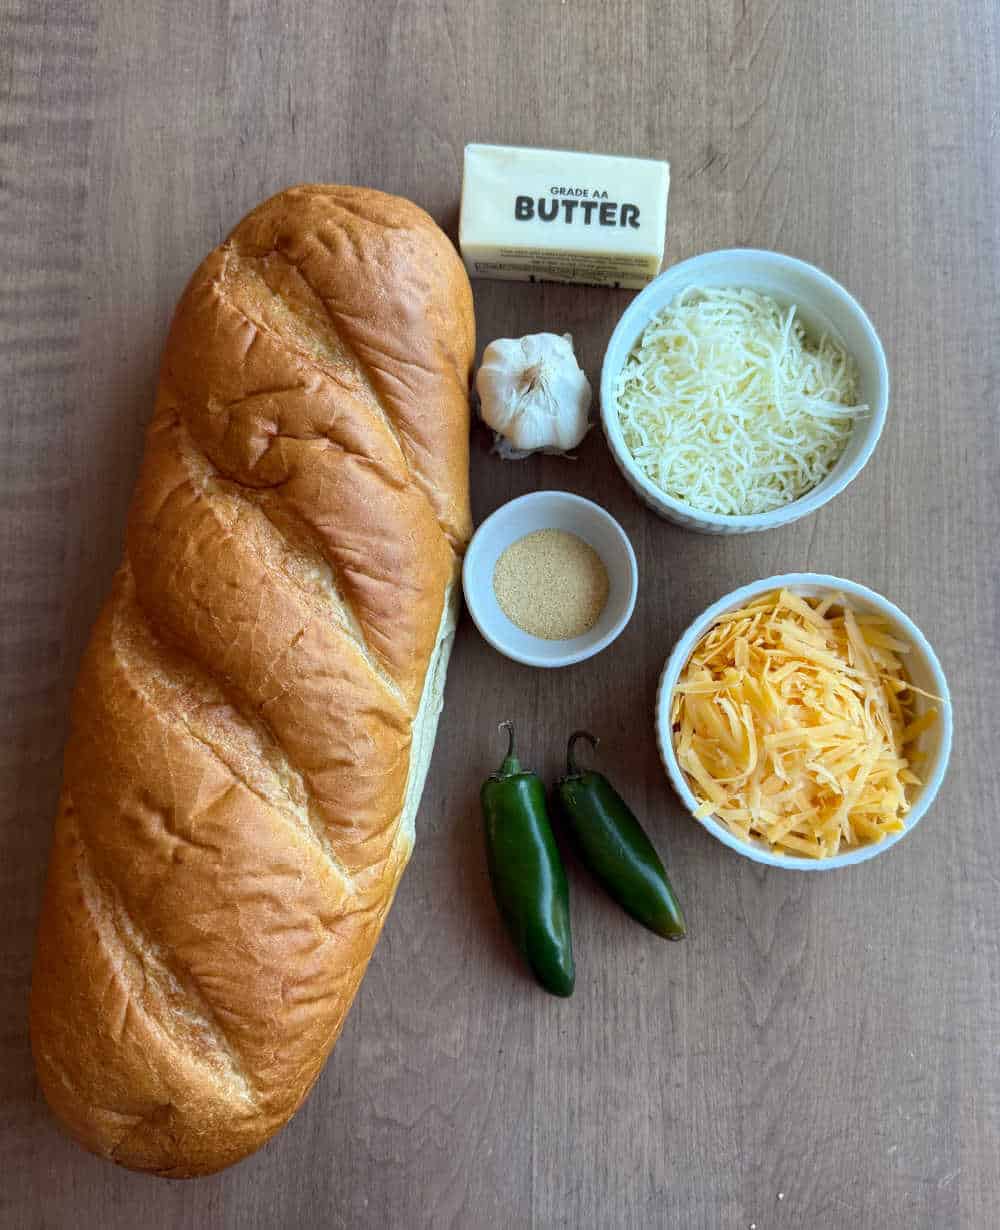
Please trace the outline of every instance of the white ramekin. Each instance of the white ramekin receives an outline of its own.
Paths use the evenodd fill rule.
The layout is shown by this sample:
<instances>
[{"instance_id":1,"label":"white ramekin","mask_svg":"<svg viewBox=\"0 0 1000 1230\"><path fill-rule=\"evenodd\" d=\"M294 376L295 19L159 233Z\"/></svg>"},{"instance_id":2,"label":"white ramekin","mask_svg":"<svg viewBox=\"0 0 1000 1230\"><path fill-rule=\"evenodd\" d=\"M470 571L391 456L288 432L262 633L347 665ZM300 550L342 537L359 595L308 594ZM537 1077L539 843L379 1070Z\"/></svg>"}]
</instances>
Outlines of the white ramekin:
<instances>
[{"instance_id":1,"label":"white ramekin","mask_svg":"<svg viewBox=\"0 0 1000 1230\"><path fill-rule=\"evenodd\" d=\"M816 267L794 258L766 250L732 249L706 253L681 262L662 273L632 301L613 332L603 362L600 392L602 424L611 452L621 472L642 500L659 515L692 530L715 533L741 533L767 529L793 522L817 510L844 489L867 463L883 430L889 399L889 374L882 345L865 311L844 288ZM856 420L844 454L824 480L798 500L770 512L740 516L727 516L704 512L668 496L649 479L633 459L623 440L617 407L617 383L625 361L651 318L690 286L747 288L769 295L784 306L794 304L806 328L816 336L826 333L840 341L857 363L860 381L859 398L870 407L870 414Z\"/></svg>"},{"instance_id":2,"label":"white ramekin","mask_svg":"<svg viewBox=\"0 0 1000 1230\"><path fill-rule=\"evenodd\" d=\"M594 656L617 638L632 616L638 590L638 567L632 546L622 527L607 511L591 501L568 492L553 490L531 493L504 504L479 525L468 547L463 564L463 589L467 607L480 633L497 651L514 660L530 666L549 668L568 666ZM506 548L528 533L547 528L561 529L575 534L589 544L603 560L609 577L609 594L604 608L595 625L581 636L563 640L545 640L521 630L502 611L493 589L493 576L498 559Z\"/></svg>"},{"instance_id":3,"label":"white ramekin","mask_svg":"<svg viewBox=\"0 0 1000 1230\"><path fill-rule=\"evenodd\" d=\"M693 816L699 804L676 759L670 715L671 698L677 682L697 643L720 616L771 590L785 588L802 595L819 596L832 591L845 594L858 609L883 615L912 648L904 661L911 683L940 698L940 704L917 696L917 714L931 704L938 709L938 721L918 739L918 747L925 757L920 772L924 782L913 796L903 831L886 836L880 843L862 847L821 860L773 853L765 842L742 840L716 819L707 817L697 821L722 843L755 862L788 869L822 871L859 863L884 853L910 832L929 809L946 774L952 741L953 717L947 682L937 656L924 635L906 614L877 592L851 581L823 574L802 573L772 576L735 590L711 606L689 626L675 646L662 673L656 698L655 727L660 755L674 789Z\"/></svg>"}]
</instances>

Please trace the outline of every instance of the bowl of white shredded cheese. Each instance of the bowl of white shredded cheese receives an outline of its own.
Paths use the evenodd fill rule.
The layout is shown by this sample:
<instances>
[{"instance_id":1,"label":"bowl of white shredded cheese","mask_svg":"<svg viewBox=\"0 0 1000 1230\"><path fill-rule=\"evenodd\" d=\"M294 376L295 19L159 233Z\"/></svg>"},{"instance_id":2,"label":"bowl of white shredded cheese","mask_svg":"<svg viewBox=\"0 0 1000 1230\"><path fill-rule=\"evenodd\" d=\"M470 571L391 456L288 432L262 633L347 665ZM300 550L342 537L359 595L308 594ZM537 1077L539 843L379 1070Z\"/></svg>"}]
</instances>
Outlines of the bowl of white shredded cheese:
<instances>
[{"instance_id":1,"label":"bowl of white shredded cheese","mask_svg":"<svg viewBox=\"0 0 1000 1230\"><path fill-rule=\"evenodd\" d=\"M613 333L605 356L601 381L601 419L613 457L632 488L657 514L694 530L718 533L750 532L789 523L815 511L845 488L867 463L881 434L888 406L889 378L883 347L866 313L847 291L822 271L797 259L763 250L735 249L704 254L669 268L632 301Z\"/></svg>"}]
</instances>

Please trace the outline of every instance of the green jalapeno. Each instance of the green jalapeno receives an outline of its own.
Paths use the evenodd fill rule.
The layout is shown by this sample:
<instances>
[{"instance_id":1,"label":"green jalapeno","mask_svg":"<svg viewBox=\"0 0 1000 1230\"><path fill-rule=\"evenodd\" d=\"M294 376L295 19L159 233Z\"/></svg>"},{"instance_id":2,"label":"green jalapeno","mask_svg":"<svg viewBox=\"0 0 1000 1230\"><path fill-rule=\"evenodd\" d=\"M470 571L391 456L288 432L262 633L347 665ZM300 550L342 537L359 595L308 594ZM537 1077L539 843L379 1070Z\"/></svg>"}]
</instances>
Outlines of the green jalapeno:
<instances>
[{"instance_id":1,"label":"green jalapeno","mask_svg":"<svg viewBox=\"0 0 1000 1230\"><path fill-rule=\"evenodd\" d=\"M553 995L566 997L573 993L575 975L570 926L568 883L548 817L544 787L535 773L523 771L516 755L513 723L504 721L499 728L507 730L509 742L506 756L497 772L483 784L481 795L488 867L496 903L511 938L528 963L539 983Z\"/></svg>"},{"instance_id":2,"label":"green jalapeno","mask_svg":"<svg viewBox=\"0 0 1000 1230\"><path fill-rule=\"evenodd\" d=\"M582 738L596 749L598 741L586 731L576 731L569 739L567 753L567 774L557 784L556 795L583 862L619 904L640 923L665 938L677 941L685 936L686 929L680 906L661 861L648 837L629 807L601 773L577 768L574 745Z\"/></svg>"}]
</instances>

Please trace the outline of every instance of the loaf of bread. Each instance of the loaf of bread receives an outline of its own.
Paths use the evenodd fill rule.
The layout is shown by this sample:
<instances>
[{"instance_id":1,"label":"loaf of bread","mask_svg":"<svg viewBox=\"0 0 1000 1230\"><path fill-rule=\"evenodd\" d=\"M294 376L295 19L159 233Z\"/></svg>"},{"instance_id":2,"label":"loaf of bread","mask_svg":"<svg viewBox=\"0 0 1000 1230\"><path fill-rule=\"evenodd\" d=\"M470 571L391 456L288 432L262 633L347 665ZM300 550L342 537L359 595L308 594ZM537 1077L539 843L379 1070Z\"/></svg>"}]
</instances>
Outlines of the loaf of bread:
<instances>
[{"instance_id":1,"label":"loaf of bread","mask_svg":"<svg viewBox=\"0 0 1000 1230\"><path fill-rule=\"evenodd\" d=\"M468 537L468 383L475 339L470 287L457 252L427 214L405 200L359 188L305 185L279 194L254 210L197 270L177 308L163 358L155 410L127 526L125 556L86 652L77 684L33 978L30 1033L44 1096L70 1133L86 1147L131 1168L177 1177L211 1173L251 1153L287 1122L314 1083L341 1029L413 846L414 820L431 752L457 607L460 557Z\"/></svg>"}]
</instances>

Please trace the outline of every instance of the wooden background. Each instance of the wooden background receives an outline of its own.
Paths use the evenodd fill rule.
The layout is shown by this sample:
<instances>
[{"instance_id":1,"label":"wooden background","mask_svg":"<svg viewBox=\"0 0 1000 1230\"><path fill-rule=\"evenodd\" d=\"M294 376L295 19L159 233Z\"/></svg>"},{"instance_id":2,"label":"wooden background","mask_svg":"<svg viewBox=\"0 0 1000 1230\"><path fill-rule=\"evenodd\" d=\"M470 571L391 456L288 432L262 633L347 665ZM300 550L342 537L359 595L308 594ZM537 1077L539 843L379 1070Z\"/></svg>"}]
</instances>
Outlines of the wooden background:
<instances>
[{"instance_id":1,"label":"wooden background","mask_svg":"<svg viewBox=\"0 0 1000 1230\"><path fill-rule=\"evenodd\" d=\"M1000 861L998 857L998 268L998 6L989 0L807 3L796 0L448 0L325 4L310 0L0 0L0 602L2 821L0 828L0 1223L5 1227L385 1227L990 1227L1000 1206ZM184 1185L131 1175L87 1156L57 1133L34 1084L25 1025L33 936L58 782L69 690L87 631L115 566L169 313L193 266L257 200L297 180L356 181L412 196L455 233L463 143L476 139L670 157L673 171L667 260L726 245L770 246L820 264L867 306L887 346L894 386L888 429L872 463L850 490L817 516L780 531L733 540L698 536L661 523L634 500L593 432L578 459L500 463L477 428L472 449L476 520L507 499L538 487L566 487L603 502L624 524L640 556L641 598L628 632L597 661L559 672L534 672L497 657L463 622L413 862L337 1051L305 1108L265 1151L224 1175ZM933 813L896 851L863 867L819 877L758 869L723 849L680 812L656 759L650 716L658 670L679 632L708 602L749 579L796 568L829 571L875 586L909 611L939 649L956 699L957 740L950 774ZM498 928L484 873L476 794L497 756L496 719L516 717L537 768L554 773L566 731L584 723L605 737L605 760L666 851L691 924L687 943L669 947L630 923L572 870L579 986L570 1003L551 1001L526 979ZM593 381L627 292L477 283L480 341L544 329L571 331Z\"/></svg>"}]
</instances>

